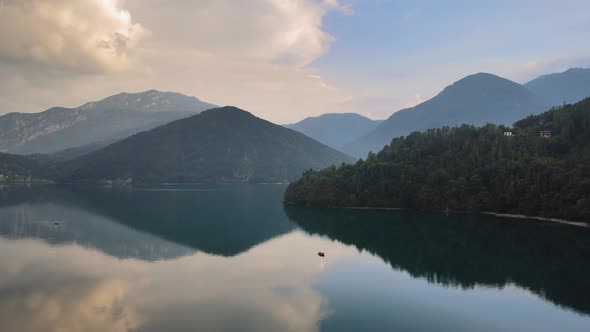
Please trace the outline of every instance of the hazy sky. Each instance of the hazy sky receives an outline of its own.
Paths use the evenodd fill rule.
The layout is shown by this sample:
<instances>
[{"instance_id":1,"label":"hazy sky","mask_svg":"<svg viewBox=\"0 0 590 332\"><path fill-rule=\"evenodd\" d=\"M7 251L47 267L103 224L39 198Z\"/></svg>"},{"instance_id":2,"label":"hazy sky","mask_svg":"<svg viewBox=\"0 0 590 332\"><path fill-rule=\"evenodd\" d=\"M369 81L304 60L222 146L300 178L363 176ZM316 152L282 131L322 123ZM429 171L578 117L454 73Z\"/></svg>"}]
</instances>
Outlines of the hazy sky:
<instances>
[{"instance_id":1,"label":"hazy sky","mask_svg":"<svg viewBox=\"0 0 590 332\"><path fill-rule=\"evenodd\" d=\"M134 92L152 89L181 92L220 105L235 105L276 123L286 123L327 112L356 112L375 118L383 118L400 109L430 98L447 85L468 74L485 71L523 82L540 74L564 70L573 66L590 67L590 0L434 1L350 0L0 0L0 112L37 112L56 105L73 107L123 91Z\"/></svg>"}]
</instances>

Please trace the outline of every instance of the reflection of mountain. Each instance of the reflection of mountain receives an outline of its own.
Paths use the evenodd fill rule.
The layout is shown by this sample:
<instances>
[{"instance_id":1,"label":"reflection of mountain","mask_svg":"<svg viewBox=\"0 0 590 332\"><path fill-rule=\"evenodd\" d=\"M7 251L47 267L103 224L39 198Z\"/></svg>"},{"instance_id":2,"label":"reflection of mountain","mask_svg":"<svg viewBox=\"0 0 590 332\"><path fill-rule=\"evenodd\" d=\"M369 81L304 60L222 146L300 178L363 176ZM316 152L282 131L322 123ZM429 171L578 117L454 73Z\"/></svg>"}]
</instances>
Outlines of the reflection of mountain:
<instances>
[{"instance_id":1,"label":"reflection of mountain","mask_svg":"<svg viewBox=\"0 0 590 332\"><path fill-rule=\"evenodd\" d=\"M309 233L323 235L377 255L396 268L405 270L413 276L422 277L431 282L464 287L472 287L479 284L502 287L510 283L514 283L556 303L590 314L590 284L588 278L590 271L590 230L556 224L522 221L510 221L480 216L451 216L417 214L409 212L366 211L330 209L312 209L292 206L286 208L287 215Z\"/></svg>"},{"instance_id":2,"label":"reflection of mountain","mask_svg":"<svg viewBox=\"0 0 590 332\"><path fill-rule=\"evenodd\" d=\"M72 197L68 197L68 193L55 190L47 190L47 188L35 187L35 189L14 191L1 190L2 203L0 207L0 236L17 239L28 238L38 238L55 245L74 243L99 250L109 255L120 258L139 258L145 260L169 259L194 253L194 249L168 241L144 232L140 232L115 222L103 216L88 211L81 207L71 203ZM12 199L3 199L10 194ZM31 201L25 199L30 197ZM28 195L23 194L28 191Z\"/></svg>"},{"instance_id":3,"label":"reflection of mountain","mask_svg":"<svg viewBox=\"0 0 590 332\"><path fill-rule=\"evenodd\" d=\"M224 256L235 255L271 238L289 231L294 228L284 215L281 203L284 186L268 185L214 185L202 186L128 190L122 189L101 189L85 187L56 188L52 186L8 187L0 192L0 233L9 236L21 236L40 237L54 243L73 242L96 248L117 257L137 256L145 259L170 258L189 253L190 248ZM63 225L55 226L54 221L64 221Z\"/></svg>"}]
</instances>

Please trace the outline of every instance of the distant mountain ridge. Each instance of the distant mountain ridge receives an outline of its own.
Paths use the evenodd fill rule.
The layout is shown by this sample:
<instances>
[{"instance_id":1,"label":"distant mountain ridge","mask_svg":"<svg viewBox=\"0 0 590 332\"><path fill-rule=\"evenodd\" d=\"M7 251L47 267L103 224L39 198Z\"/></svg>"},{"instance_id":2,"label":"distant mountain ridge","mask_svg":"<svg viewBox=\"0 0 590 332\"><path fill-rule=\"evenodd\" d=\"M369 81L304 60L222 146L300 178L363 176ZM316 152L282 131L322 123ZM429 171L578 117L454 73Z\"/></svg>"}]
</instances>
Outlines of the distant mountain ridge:
<instances>
[{"instance_id":1,"label":"distant mountain ridge","mask_svg":"<svg viewBox=\"0 0 590 332\"><path fill-rule=\"evenodd\" d=\"M315 117L309 117L296 123L285 125L285 127L298 131L318 141L336 149L341 149L344 145L353 141L365 135L375 128L383 120L373 120L356 113L328 113Z\"/></svg>"},{"instance_id":2,"label":"distant mountain ridge","mask_svg":"<svg viewBox=\"0 0 590 332\"><path fill-rule=\"evenodd\" d=\"M544 75L530 81L524 84L525 87L545 100L545 102L552 106L575 103L587 97L590 97L590 69L586 68L571 68L563 72Z\"/></svg>"},{"instance_id":3,"label":"distant mountain ridge","mask_svg":"<svg viewBox=\"0 0 590 332\"><path fill-rule=\"evenodd\" d=\"M510 125L515 121L528 115L540 113L548 109L548 105L542 98L531 92L523 86L507 79L488 73L478 73L466 77L445 88L441 93L431 99L416 106L396 112L383 122L367 135L344 147L342 151L358 157L365 157L369 151L379 151L394 138L418 131L446 126L455 126L463 124L482 125L489 123Z\"/></svg>"},{"instance_id":4,"label":"distant mountain ridge","mask_svg":"<svg viewBox=\"0 0 590 332\"><path fill-rule=\"evenodd\" d=\"M96 151L59 165L58 180L64 182L82 182L131 181L135 183L192 182L285 182L298 177L306 170L313 168L317 169L352 161L352 158L297 132L258 118L246 111L233 107L222 107L213 109L137 134Z\"/></svg>"},{"instance_id":5,"label":"distant mountain ridge","mask_svg":"<svg viewBox=\"0 0 590 332\"><path fill-rule=\"evenodd\" d=\"M50 153L69 148L73 148L98 142L120 139L147 129L212 108L217 106L202 101L194 97L185 96L177 93L151 90L140 93L122 93L94 102L87 103L79 107L73 108L55 107L39 113L11 113L0 116L0 152L5 152L25 154L36 153Z\"/></svg>"}]
</instances>

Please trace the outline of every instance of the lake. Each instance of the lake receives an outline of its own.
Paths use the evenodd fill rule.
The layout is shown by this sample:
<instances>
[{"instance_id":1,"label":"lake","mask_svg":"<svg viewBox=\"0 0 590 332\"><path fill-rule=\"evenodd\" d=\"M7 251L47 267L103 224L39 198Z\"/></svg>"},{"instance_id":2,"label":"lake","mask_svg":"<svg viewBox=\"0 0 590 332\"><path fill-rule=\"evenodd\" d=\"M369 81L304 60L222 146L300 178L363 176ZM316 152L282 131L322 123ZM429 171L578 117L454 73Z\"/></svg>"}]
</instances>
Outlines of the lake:
<instances>
[{"instance_id":1,"label":"lake","mask_svg":"<svg viewBox=\"0 0 590 332\"><path fill-rule=\"evenodd\" d=\"M429 214L406 211L380 211L284 207L281 200L285 185L239 185L235 184L117 188L103 188L52 186L7 186L0 188L0 331L447 331L590 331L590 229L538 221L502 219L490 216Z\"/></svg>"}]
</instances>

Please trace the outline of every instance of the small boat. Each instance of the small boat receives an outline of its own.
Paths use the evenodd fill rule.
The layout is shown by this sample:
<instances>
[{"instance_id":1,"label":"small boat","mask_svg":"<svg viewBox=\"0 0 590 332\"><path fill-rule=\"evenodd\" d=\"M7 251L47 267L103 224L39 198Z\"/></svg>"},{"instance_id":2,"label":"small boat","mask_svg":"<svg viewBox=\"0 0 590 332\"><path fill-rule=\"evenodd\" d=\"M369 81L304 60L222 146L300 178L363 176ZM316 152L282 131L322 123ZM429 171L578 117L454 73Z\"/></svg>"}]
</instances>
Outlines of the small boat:
<instances>
[{"instance_id":1,"label":"small boat","mask_svg":"<svg viewBox=\"0 0 590 332\"><path fill-rule=\"evenodd\" d=\"M322 252L318 252L318 256L323 257L326 255Z\"/></svg>"}]
</instances>

